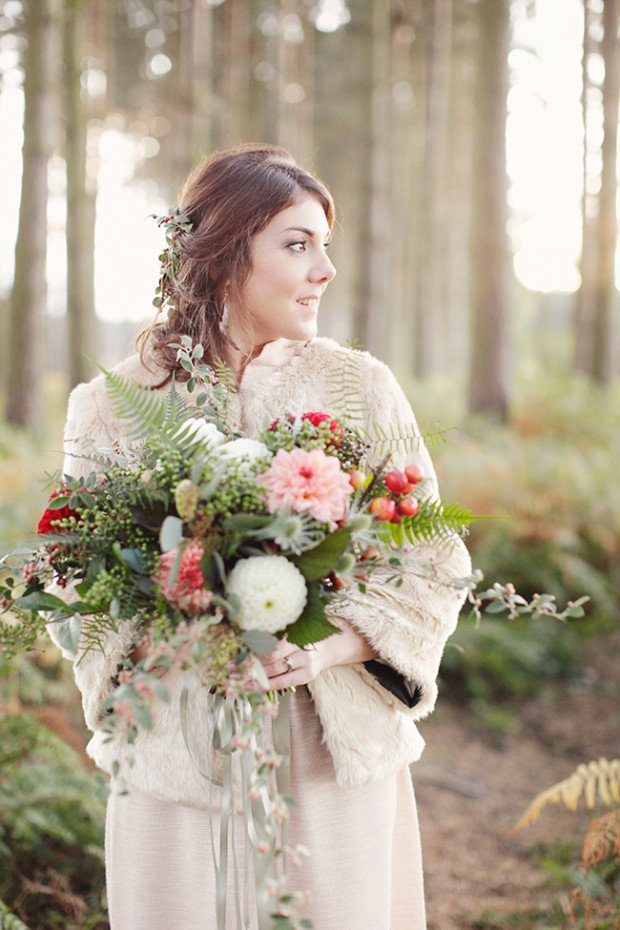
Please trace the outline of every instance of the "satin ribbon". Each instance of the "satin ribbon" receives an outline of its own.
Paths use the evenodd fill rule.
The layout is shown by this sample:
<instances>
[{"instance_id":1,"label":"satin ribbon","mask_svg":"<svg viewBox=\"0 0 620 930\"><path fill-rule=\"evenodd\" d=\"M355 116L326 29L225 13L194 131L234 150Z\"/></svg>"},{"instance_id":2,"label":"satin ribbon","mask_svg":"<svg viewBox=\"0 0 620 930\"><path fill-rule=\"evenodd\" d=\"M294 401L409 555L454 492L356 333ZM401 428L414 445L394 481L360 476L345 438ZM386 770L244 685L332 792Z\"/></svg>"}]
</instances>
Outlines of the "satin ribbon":
<instances>
[{"instance_id":1,"label":"satin ribbon","mask_svg":"<svg viewBox=\"0 0 620 930\"><path fill-rule=\"evenodd\" d=\"M180 720L183 739L191 761L199 773L209 784L209 829L216 884L216 930L226 930L226 912L229 866L229 847L235 809L235 795L232 774L234 751L239 753L241 773L241 808L244 824L244 842L242 872L243 888L240 896L239 866L233 834L233 875L235 892L236 930L250 930L249 881L249 847L252 851L258 930L272 930L273 901L269 892L269 880L273 875L273 857L260 851L262 844L273 847L278 838L268 832L266 813L271 801L267 787L261 785L258 797L250 799L249 795L254 767L254 751L260 744L260 732L256 727L250 736L251 747L242 749L233 744L233 739L252 718L252 707L247 699L233 699L220 694L209 695L207 742L222 757L223 775L221 782L199 764L190 744L188 727L189 707L189 688L183 687L180 696ZM272 723L273 749L282 759L274 774L278 795L290 796L290 693L286 692L279 698L277 715ZM213 819L213 786L220 788L220 811L219 836L216 841ZM288 825L285 819L281 826L280 842L283 851L288 841ZM283 869L286 863L283 854Z\"/></svg>"}]
</instances>

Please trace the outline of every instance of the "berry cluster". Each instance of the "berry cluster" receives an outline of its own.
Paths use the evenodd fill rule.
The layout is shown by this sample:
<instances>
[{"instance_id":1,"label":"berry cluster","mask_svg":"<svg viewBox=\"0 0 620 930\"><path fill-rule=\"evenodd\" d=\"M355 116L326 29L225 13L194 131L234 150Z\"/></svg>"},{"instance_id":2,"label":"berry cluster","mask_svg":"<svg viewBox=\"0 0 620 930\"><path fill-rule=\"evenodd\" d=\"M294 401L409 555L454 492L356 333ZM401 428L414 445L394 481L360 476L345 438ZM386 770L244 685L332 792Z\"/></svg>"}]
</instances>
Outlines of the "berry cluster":
<instances>
[{"instance_id":1,"label":"berry cluster","mask_svg":"<svg viewBox=\"0 0 620 930\"><path fill-rule=\"evenodd\" d=\"M419 509L419 504L415 497L410 496L416 485L422 481L424 476L419 466L411 463L404 471L392 470L384 477L384 484L390 496L385 495L374 497L369 506L369 510L375 520L400 523L404 517L415 517Z\"/></svg>"}]
</instances>

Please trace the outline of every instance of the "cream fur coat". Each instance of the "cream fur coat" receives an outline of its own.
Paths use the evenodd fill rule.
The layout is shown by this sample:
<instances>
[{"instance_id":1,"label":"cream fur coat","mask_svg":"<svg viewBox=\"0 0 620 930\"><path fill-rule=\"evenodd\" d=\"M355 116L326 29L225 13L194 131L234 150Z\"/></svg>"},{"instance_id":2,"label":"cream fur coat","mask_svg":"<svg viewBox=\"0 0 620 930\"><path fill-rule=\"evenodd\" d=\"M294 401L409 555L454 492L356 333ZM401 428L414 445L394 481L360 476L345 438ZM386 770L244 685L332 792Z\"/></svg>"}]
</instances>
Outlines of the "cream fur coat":
<instances>
[{"instance_id":1,"label":"cream fur coat","mask_svg":"<svg viewBox=\"0 0 620 930\"><path fill-rule=\"evenodd\" d=\"M338 615L353 623L373 645L381 661L400 672L412 688L421 688L421 700L411 709L382 687L363 665L342 666L324 670L309 686L334 765L336 781L342 785L358 785L382 779L419 758L424 744L414 722L432 712L437 694L436 678L445 642L455 628L464 593L440 580L467 576L472 568L465 548L459 539L445 551L427 553L436 559L437 580L430 581L411 571L400 588L376 580L338 610ZM307 343L278 340L267 345L246 368L232 409L238 427L251 436L281 414L316 410L343 417L350 423L363 425L371 434L396 436L391 456L395 466L418 461L436 494L436 476L423 443L409 440L419 434L411 408L389 369L366 352L343 348L330 339L316 338ZM119 736L106 733L99 705L112 692L112 677L122 656L130 651L134 634L133 622L125 621L117 632L109 635L102 650L91 650L73 657L76 680L82 696L86 722L94 734L87 750L102 770L111 772L114 760L121 760L121 772L129 785L157 797L199 807L205 807L205 782L190 760L181 733L179 707L180 681L176 671L165 674L171 702L160 705L153 731L142 731L130 751ZM114 417L101 375L89 383L77 386L70 396L65 436L65 473L80 477L92 471L92 463L79 455L111 446L123 434L123 424ZM191 695L189 739L200 766L209 769L210 761L200 750L206 711L205 690L198 689ZM161 370L148 371L134 354L114 369L141 384L158 385L165 376ZM429 547L416 547L416 556Z\"/></svg>"}]
</instances>

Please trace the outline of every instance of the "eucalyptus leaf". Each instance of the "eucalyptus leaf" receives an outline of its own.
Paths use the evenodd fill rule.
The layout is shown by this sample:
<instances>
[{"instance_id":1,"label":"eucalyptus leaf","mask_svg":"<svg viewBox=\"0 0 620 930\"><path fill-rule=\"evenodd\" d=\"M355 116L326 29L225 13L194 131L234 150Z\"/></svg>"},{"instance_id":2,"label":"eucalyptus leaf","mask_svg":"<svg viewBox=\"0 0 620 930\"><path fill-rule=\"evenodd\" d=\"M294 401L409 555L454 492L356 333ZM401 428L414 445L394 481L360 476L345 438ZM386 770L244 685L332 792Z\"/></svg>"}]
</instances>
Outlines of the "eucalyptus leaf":
<instances>
[{"instance_id":1,"label":"eucalyptus leaf","mask_svg":"<svg viewBox=\"0 0 620 930\"><path fill-rule=\"evenodd\" d=\"M71 499L71 495L60 495L55 498L47 502L47 509L51 510L55 510L60 509L68 504L69 500Z\"/></svg>"},{"instance_id":2,"label":"eucalyptus leaf","mask_svg":"<svg viewBox=\"0 0 620 930\"><path fill-rule=\"evenodd\" d=\"M136 548L124 548L120 550L120 555L123 562L133 571L139 574L144 574L146 567L146 561L141 550Z\"/></svg>"},{"instance_id":3,"label":"eucalyptus leaf","mask_svg":"<svg viewBox=\"0 0 620 930\"><path fill-rule=\"evenodd\" d=\"M160 532L160 545L163 552L167 552L174 548L180 542L183 537L183 524L181 519L175 516L169 515L164 520Z\"/></svg>"},{"instance_id":4,"label":"eucalyptus leaf","mask_svg":"<svg viewBox=\"0 0 620 930\"><path fill-rule=\"evenodd\" d=\"M75 614L69 618L55 624L55 638L62 651L72 657L77 656L82 625L82 621L79 614Z\"/></svg>"},{"instance_id":5,"label":"eucalyptus leaf","mask_svg":"<svg viewBox=\"0 0 620 930\"><path fill-rule=\"evenodd\" d=\"M258 684L266 690L268 690L270 686L265 670L260 661L254 661L252 668L252 676Z\"/></svg>"},{"instance_id":6,"label":"eucalyptus leaf","mask_svg":"<svg viewBox=\"0 0 620 930\"><path fill-rule=\"evenodd\" d=\"M274 651L278 644L278 641L276 637L263 631L255 629L251 629L244 632L243 640L250 650L257 655L265 655Z\"/></svg>"},{"instance_id":7,"label":"eucalyptus leaf","mask_svg":"<svg viewBox=\"0 0 620 930\"><path fill-rule=\"evenodd\" d=\"M35 591L15 599L15 606L23 609L36 611L59 610L68 611L67 604L62 600L56 596L44 591Z\"/></svg>"}]
</instances>

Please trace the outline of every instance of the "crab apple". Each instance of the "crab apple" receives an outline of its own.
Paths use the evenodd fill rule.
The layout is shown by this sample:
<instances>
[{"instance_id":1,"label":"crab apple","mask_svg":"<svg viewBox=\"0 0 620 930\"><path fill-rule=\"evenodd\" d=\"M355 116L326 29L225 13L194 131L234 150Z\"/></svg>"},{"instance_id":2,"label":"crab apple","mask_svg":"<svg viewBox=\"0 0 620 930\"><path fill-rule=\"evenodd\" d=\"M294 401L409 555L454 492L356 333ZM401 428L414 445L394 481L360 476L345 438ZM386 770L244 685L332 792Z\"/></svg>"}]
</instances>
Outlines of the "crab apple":
<instances>
[{"instance_id":1,"label":"crab apple","mask_svg":"<svg viewBox=\"0 0 620 930\"><path fill-rule=\"evenodd\" d=\"M405 474L408 481L414 485L419 483L424 479L424 475L420 466L414 463L415 464L408 465L405 470Z\"/></svg>"},{"instance_id":2,"label":"crab apple","mask_svg":"<svg viewBox=\"0 0 620 930\"><path fill-rule=\"evenodd\" d=\"M359 490L363 488L366 480L366 476L360 470L354 469L349 473L349 477L350 483L355 491Z\"/></svg>"},{"instance_id":3,"label":"crab apple","mask_svg":"<svg viewBox=\"0 0 620 930\"><path fill-rule=\"evenodd\" d=\"M369 545L361 556L361 560L364 561L372 559L381 559L381 553L378 547L373 545Z\"/></svg>"},{"instance_id":4,"label":"crab apple","mask_svg":"<svg viewBox=\"0 0 620 930\"><path fill-rule=\"evenodd\" d=\"M375 520L390 521L396 512L396 505L394 501L385 497L376 497L370 502L369 510Z\"/></svg>"},{"instance_id":5,"label":"crab apple","mask_svg":"<svg viewBox=\"0 0 620 930\"><path fill-rule=\"evenodd\" d=\"M390 492L397 495L401 494L403 489L407 482L407 478L403 472L398 470L393 470L388 473L385 478L385 483Z\"/></svg>"},{"instance_id":6,"label":"crab apple","mask_svg":"<svg viewBox=\"0 0 620 930\"><path fill-rule=\"evenodd\" d=\"M411 497L406 497L399 501L397 507L398 513L402 516L413 517L419 512L419 505L416 499Z\"/></svg>"}]
</instances>

